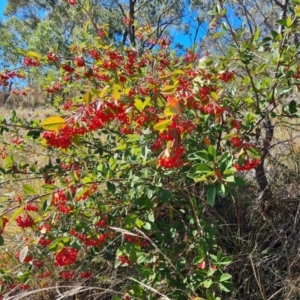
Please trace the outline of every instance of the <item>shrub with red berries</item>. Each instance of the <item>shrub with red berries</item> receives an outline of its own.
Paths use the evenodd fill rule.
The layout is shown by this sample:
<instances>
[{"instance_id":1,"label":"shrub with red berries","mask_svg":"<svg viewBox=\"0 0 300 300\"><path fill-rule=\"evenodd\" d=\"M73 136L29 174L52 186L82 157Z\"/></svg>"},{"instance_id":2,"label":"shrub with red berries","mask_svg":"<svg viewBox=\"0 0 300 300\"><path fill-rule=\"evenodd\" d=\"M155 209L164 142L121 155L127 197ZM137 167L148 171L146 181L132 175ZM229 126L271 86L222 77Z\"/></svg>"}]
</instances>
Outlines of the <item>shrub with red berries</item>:
<instances>
[{"instance_id":1,"label":"shrub with red berries","mask_svg":"<svg viewBox=\"0 0 300 300\"><path fill-rule=\"evenodd\" d=\"M44 55L25 50L21 69L0 72L0 85L6 87L15 80L20 81L31 68L54 69L53 78L42 87L45 94L53 96L55 113L41 121L24 120L14 111L11 118L1 118L1 140L5 146L0 149L0 180L5 189L17 181L22 190L4 194L2 203L8 202L0 217L0 244L5 243L7 222L17 225L20 245L18 256L21 263L18 271L4 272L9 282L1 291L8 294L15 283L22 289L31 288L31 278L38 278L46 282L52 280L77 284L77 280L94 284L104 281L106 272L116 268L118 284L114 287L119 298L149 299L146 288L170 299L188 299L193 297L215 299L230 289L231 279L225 268L231 261L219 248L215 225L205 221L204 209L223 199L236 198L236 190L245 183L242 171L254 170L263 164L272 140L260 141L255 132L259 124L267 124L267 117L278 117L277 102L293 84L296 77L286 79L283 73L277 73L283 63L280 59L267 66L269 74L278 74L275 86L271 80L261 83L265 69L256 74L257 62L253 68L244 53L255 50L256 42L245 50L243 42L235 52L220 58L207 53L202 55L191 49L180 55L171 50L172 41L167 37L156 38L148 32L150 28L136 28L136 34L145 47L141 52L132 47L120 47L106 43L109 31L106 25L93 24L96 35L93 39L83 40L80 45L70 45L70 53L67 57L55 49ZM70 12L81 11L91 13L83 1L67 0ZM134 33L136 27L134 17L124 14L123 24ZM297 112L297 105L292 104L283 110L290 117ZM8 133L13 133L9 142L5 140ZM15 89L14 94L22 95L21 90ZM288 57L293 57L291 48ZM239 67L242 74L235 72ZM28 162L21 161L28 156ZM201 195L197 194L201 185Z\"/></svg>"}]
</instances>

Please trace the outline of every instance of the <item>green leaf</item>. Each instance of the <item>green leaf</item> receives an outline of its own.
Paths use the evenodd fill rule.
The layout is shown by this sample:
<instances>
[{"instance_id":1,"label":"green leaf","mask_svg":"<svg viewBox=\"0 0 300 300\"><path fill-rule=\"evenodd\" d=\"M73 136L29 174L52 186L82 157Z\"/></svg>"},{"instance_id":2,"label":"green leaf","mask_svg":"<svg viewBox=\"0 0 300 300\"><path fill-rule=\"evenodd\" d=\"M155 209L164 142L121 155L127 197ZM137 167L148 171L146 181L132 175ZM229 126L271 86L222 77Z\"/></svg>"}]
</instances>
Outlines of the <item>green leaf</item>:
<instances>
[{"instance_id":1,"label":"green leaf","mask_svg":"<svg viewBox=\"0 0 300 300\"><path fill-rule=\"evenodd\" d=\"M9 219L9 222L13 222L16 218L24 209L25 205L24 204L22 205L17 209L16 209L12 215Z\"/></svg>"},{"instance_id":2,"label":"green leaf","mask_svg":"<svg viewBox=\"0 0 300 300\"><path fill-rule=\"evenodd\" d=\"M107 85L101 90L103 91L101 91L99 96L101 97L99 98L104 98L105 94L106 96L107 90L108 90L110 86L108 85Z\"/></svg>"},{"instance_id":3,"label":"green leaf","mask_svg":"<svg viewBox=\"0 0 300 300\"><path fill-rule=\"evenodd\" d=\"M235 186L241 187L245 185L245 183L246 183L244 179L240 177L235 177Z\"/></svg>"},{"instance_id":4,"label":"green leaf","mask_svg":"<svg viewBox=\"0 0 300 300\"><path fill-rule=\"evenodd\" d=\"M258 73L260 73L266 69L266 67L270 64L266 62L266 63L261 64L258 69Z\"/></svg>"},{"instance_id":5,"label":"green leaf","mask_svg":"<svg viewBox=\"0 0 300 300\"><path fill-rule=\"evenodd\" d=\"M24 184L23 186L23 190L26 194L30 195L34 195L37 194L37 193L34 188L30 185L28 184Z\"/></svg>"},{"instance_id":6,"label":"green leaf","mask_svg":"<svg viewBox=\"0 0 300 300\"><path fill-rule=\"evenodd\" d=\"M4 244L4 239L2 235L0 235L0 246L3 246Z\"/></svg>"},{"instance_id":7,"label":"green leaf","mask_svg":"<svg viewBox=\"0 0 300 300\"><path fill-rule=\"evenodd\" d=\"M212 284L212 282L213 284L212 279L207 279L209 280L206 280L203 282L203 286L208 289Z\"/></svg>"},{"instance_id":8,"label":"green leaf","mask_svg":"<svg viewBox=\"0 0 300 300\"><path fill-rule=\"evenodd\" d=\"M62 118L57 116L53 116L53 117L46 118L41 124L41 127L46 130L53 131L55 131L61 129L65 124L65 120Z\"/></svg>"},{"instance_id":9,"label":"green leaf","mask_svg":"<svg viewBox=\"0 0 300 300\"><path fill-rule=\"evenodd\" d=\"M85 184L87 184L93 182L93 180L89 177L85 177L82 179L82 183Z\"/></svg>"},{"instance_id":10,"label":"green leaf","mask_svg":"<svg viewBox=\"0 0 300 300\"><path fill-rule=\"evenodd\" d=\"M228 281L230 279L231 279L232 276L230 274L226 273L224 274L222 274L219 280L219 282Z\"/></svg>"},{"instance_id":11,"label":"green leaf","mask_svg":"<svg viewBox=\"0 0 300 300\"><path fill-rule=\"evenodd\" d=\"M168 86L164 86L161 90L162 93L167 93L165 94L170 93L171 93L178 87L174 86L166 85Z\"/></svg>"},{"instance_id":12,"label":"green leaf","mask_svg":"<svg viewBox=\"0 0 300 300\"><path fill-rule=\"evenodd\" d=\"M214 146L210 145L208 148L208 152L214 159L216 156L216 148L215 150Z\"/></svg>"},{"instance_id":13,"label":"green leaf","mask_svg":"<svg viewBox=\"0 0 300 300\"><path fill-rule=\"evenodd\" d=\"M207 300L215 300L215 297L214 297L212 292L210 290L206 290L206 294Z\"/></svg>"},{"instance_id":14,"label":"green leaf","mask_svg":"<svg viewBox=\"0 0 300 300\"><path fill-rule=\"evenodd\" d=\"M253 41L257 41L259 39L260 33L260 28L257 28L257 29L254 35L253 40Z\"/></svg>"},{"instance_id":15,"label":"green leaf","mask_svg":"<svg viewBox=\"0 0 300 300\"><path fill-rule=\"evenodd\" d=\"M49 184L45 184L41 186L42 187L40 188L47 189L53 190L57 188L56 186Z\"/></svg>"},{"instance_id":16,"label":"green leaf","mask_svg":"<svg viewBox=\"0 0 300 300\"><path fill-rule=\"evenodd\" d=\"M226 182L235 182L235 177L232 175L228 176L227 176L222 179Z\"/></svg>"},{"instance_id":17,"label":"green leaf","mask_svg":"<svg viewBox=\"0 0 300 300\"><path fill-rule=\"evenodd\" d=\"M212 168L205 164L198 164L194 166L193 165L193 169L198 173L204 173L211 172L213 169Z\"/></svg>"},{"instance_id":18,"label":"green leaf","mask_svg":"<svg viewBox=\"0 0 300 300\"><path fill-rule=\"evenodd\" d=\"M171 74L176 75L184 75L185 74L183 70L177 69L178 70L174 70Z\"/></svg>"},{"instance_id":19,"label":"green leaf","mask_svg":"<svg viewBox=\"0 0 300 300\"><path fill-rule=\"evenodd\" d=\"M89 106L92 100L92 95L90 91L89 91L85 93L83 97L85 105L88 106Z\"/></svg>"},{"instance_id":20,"label":"green leaf","mask_svg":"<svg viewBox=\"0 0 300 300\"><path fill-rule=\"evenodd\" d=\"M291 28L292 22L291 15L289 15L287 19L281 19L276 21L276 23L280 24L281 25L289 28L290 26Z\"/></svg>"},{"instance_id":21,"label":"green leaf","mask_svg":"<svg viewBox=\"0 0 300 300\"><path fill-rule=\"evenodd\" d=\"M42 207L43 209L43 211L47 211L47 210L51 204L51 198L47 198L43 203Z\"/></svg>"},{"instance_id":22,"label":"green leaf","mask_svg":"<svg viewBox=\"0 0 300 300\"><path fill-rule=\"evenodd\" d=\"M9 156L5 158L5 166L6 168L10 168L14 166L13 156Z\"/></svg>"},{"instance_id":23,"label":"green leaf","mask_svg":"<svg viewBox=\"0 0 300 300\"><path fill-rule=\"evenodd\" d=\"M151 227L151 223L147 222L145 224L144 222L143 228L146 230L151 230L152 226Z\"/></svg>"},{"instance_id":24,"label":"green leaf","mask_svg":"<svg viewBox=\"0 0 300 300\"><path fill-rule=\"evenodd\" d=\"M106 182L106 183L108 191L113 194L115 194L116 190L115 184L109 181Z\"/></svg>"},{"instance_id":25,"label":"green leaf","mask_svg":"<svg viewBox=\"0 0 300 300\"><path fill-rule=\"evenodd\" d=\"M144 222L142 220L138 219L136 221L136 225L139 229L140 228L144 225Z\"/></svg>"},{"instance_id":26,"label":"green leaf","mask_svg":"<svg viewBox=\"0 0 300 300\"><path fill-rule=\"evenodd\" d=\"M144 110L146 106L150 106L150 103L151 99L152 98L148 97L143 101L140 99L135 99L134 101L134 105L141 113Z\"/></svg>"},{"instance_id":27,"label":"green leaf","mask_svg":"<svg viewBox=\"0 0 300 300\"><path fill-rule=\"evenodd\" d=\"M256 148L251 148L251 147L247 149L247 152L249 152L253 155L251 156L257 157L261 157L262 155L261 151L260 150Z\"/></svg>"},{"instance_id":28,"label":"green leaf","mask_svg":"<svg viewBox=\"0 0 300 300\"><path fill-rule=\"evenodd\" d=\"M218 94L216 92L212 91L211 93L210 91L210 95L213 99L214 100L217 102L218 100Z\"/></svg>"},{"instance_id":29,"label":"green leaf","mask_svg":"<svg viewBox=\"0 0 300 300\"><path fill-rule=\"evenodd\" d=\"M214 186L210 186L207 191L207 195L206 193L208 203L212 206L214 205L216 196L216 187Z\"/></svg>"},{"instance_id":30,"label":"green leaf","mask_svg":"<svg viewBox=\"0 0 300 300\"><path fill-rule=\"evenodd\" d=\"M162 132L167 129L171 121L172 120L164 120L154 125L153 129Z\"/></svg>"},{"instance_id":31,"label":"green leaf","mask_svg":"<svg viewBox=\"0 0 300 300\"><path fill-rule=\"evenodd\" d=\"M32 58L41 59L41 55L33 51L27 51L26 50L25 55Z\"/></svg>"},{"instance_id":32,"label":"green leaf","mask_svg":"<svg viewBox=\"0 0 300 300\"><path fill-rule=\"evenodd\" d=\"M289 104L289 111L291 114L295 114L297 111L297 104L295 100L292 100Z\"/></svg>"},{"instance_id":33,"label":"green leaf","mask_svg":"<svg viewBox=\"0 0 300 300\"><path fill-rule=\"evenodd\" d=\"M219 286L220 290L221 290L225 292L230 292L232 289L230 284L226 282L221 282L223 283L219 283Z\"/></svg>"},{"instance_id":34,"label":"green leaf","mask_svg":"<svg viewBox=\"0 0 300 300\"><path fill-rule=\"evenodd\" d=\"M136 222L138 219L138 217L136 215L132 214L128 215L127 215L124 220L126 230L127 229L133 229L135 227L136 223Z\"/></svg>"},{"instance_id":35,"label":"green leaf","mask_svg":"<svg viewBox=\"0 0 300 300\"><path fill-rule=\"evenodd\" d=\"M120 85L114 84L112 88L113 92L112 90L112 95L115 100L119 100L121 98L121 94L122 88Z\"/></svg>"},{"instance_id":36,"label":"green leaf","mask_svg":"<svg viewBox=\"0 0 300 300\"><path fill-rule=\"evenodd\" d=\"M235 168L232 168L224 170L223 175L227 176L232 175L236 172L236 169Z\"/></svg>"}]
</instances>

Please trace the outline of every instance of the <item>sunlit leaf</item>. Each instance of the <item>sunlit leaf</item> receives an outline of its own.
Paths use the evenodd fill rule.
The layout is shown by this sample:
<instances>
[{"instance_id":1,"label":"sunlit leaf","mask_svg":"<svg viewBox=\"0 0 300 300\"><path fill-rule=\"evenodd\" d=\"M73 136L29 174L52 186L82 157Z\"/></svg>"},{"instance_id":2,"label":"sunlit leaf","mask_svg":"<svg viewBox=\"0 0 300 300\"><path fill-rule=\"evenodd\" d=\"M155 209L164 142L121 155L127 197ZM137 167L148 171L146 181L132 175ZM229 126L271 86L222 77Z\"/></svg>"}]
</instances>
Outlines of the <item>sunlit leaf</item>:
<instances>
[{"instance_id":1,"label":"sunlit leaf","mask_svg":"<svg viewBox=\"0 0 300 300\"><path fill-rule=\"evenodd\" d=\"M162 132L167 129L171 121L172 120L164 120L154 125L154 130L158 130L158 131Z\"/></svg>"},{"instance_id":2,"label":"sunlit leaf","mask_svg":"<svg viewBox=\"0 0 300 300\"><path fill-rule=\"evenodd\" d=\"M92 95L90 91L89 91L85 93L83 97L85 105L88 106L89 106L90 102L91 104L92 99Z\"/></svg>"},{"instance_id":3,"label":"sunlit leaf","mask_svg":"<svg viewBox=\"0 0 300 300\"><path fill-rule=\"evenodd\" d=\"M24 184L23 187L23 189L25 193L30 195L31 194L37 194L37 193L34 188L30 185L28 184Z\"/></svg>"},{"instance_id":4,"label":"sunlit leaf","mask_svg":"<svg viewBox=\"0 0 300 300\"><path fill-rule=\"evenodd\" d=\"M9 219L9 222L13 222L17 217L24 209L24 204L22 205L18 208L17 208Z\"/></svg>"},{"instance_id":5,"label":"sunlit leaf","mask_svg":"<svg viewBox=\"0 0 300 300\"><path fill-rule=\"evenodd\" d=\"M59 130L60 129L64 126L66 122L62 117L54 116L53 117L49 117L44 120L41 124L41 127L46 130L53 131Z\"/></svg>"},{"instance_id":6,"label":"sunlit leaf","mask_svg":"<svg viewBox=\"0 0 300 300\"><path fill-rule=\"evenodd\" d=\"M106 95L107 91L108 90L110 86L108 85L106 85L102 90L99 95L100 97L101 98L102 98Z\"/></svg>"},{"instance_id":7,"label":"sunlit leaf","mask_svg":"<svg viewBox=\"0 0 300 300\"><path fill-rule=\"evenodd\" d=\"M212 91L211 93L210 91L210 95L217 103L218 99L218 94L216 92Z\"/></svg>"},{"instance_id":8,"label":"sunlit leaf","mask_svg":"<svg viewBox=\"0 0 300 300\"><path fill-rule=\"evenodd\" d=\"M176 86L171 85L173 86L168 85L166 86L164 86L161 90L162 93L170 93L174 91L175 91L176 87Z\"/></svg>"},{"instance_id":9,"label":"sunlit leaf","mask_svg":"<svg viewBox=\"0 0 300 300\"><path fill-rule=\"evenodd\" d=\"M26 57L27 56L32 58L41 59L41 55L33 51L26 51L25 55L26 53Z\"/></svg>"},{"instance_id":10,"label":"sunlit leaf","mask_svg":"<svg viewBox=\"0 0 300 300\"><path fill-rule=\"evenodd\" d=\"M121 94L122 88L120 85L116 84L114 84L112 90L113 90L112 93L113 97L115 100L119 100L121 98Z\"/></svg>"}]
</instances>

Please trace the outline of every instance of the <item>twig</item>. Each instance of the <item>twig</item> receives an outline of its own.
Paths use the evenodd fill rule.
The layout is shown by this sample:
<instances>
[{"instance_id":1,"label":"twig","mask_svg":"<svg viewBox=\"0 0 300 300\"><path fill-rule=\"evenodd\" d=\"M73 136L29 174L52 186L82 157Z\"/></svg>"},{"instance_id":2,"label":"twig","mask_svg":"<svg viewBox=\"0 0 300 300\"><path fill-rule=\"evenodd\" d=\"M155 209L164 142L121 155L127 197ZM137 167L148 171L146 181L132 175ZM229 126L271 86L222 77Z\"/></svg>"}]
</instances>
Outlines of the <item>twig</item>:
<instances>
[{"instance_id":1,"label":"twig","mask_svg":"<svg viewBox=\"0 0 300 300\"><path fill-rule=\"evenodd\" d=\"M253 271L254 276L257 284L259 288L259 290L263 300L266 300L265 296L262 289L259 279L256 272L252 257L252 253L250 253L249 259L250 257L251 264Z\"/></svg>"}]
</instances>

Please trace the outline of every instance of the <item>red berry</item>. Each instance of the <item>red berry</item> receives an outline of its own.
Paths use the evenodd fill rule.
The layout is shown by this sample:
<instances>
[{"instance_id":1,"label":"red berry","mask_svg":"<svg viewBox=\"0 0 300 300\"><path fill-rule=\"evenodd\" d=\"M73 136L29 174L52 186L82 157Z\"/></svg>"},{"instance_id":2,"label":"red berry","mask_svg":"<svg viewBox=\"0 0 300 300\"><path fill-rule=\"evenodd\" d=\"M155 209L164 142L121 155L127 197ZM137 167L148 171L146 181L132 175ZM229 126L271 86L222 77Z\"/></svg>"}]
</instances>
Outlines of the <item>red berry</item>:
<instances>
[{"instance_id":1,"label":"red berry","mask_svg":"<svg viewBox=\"0 0 300 300\"><path fill-rule=\"evenodd\" d=\"M68 0L69 5L73 6L76 5L76 0Z\"/></svg>"}]
</instances>

